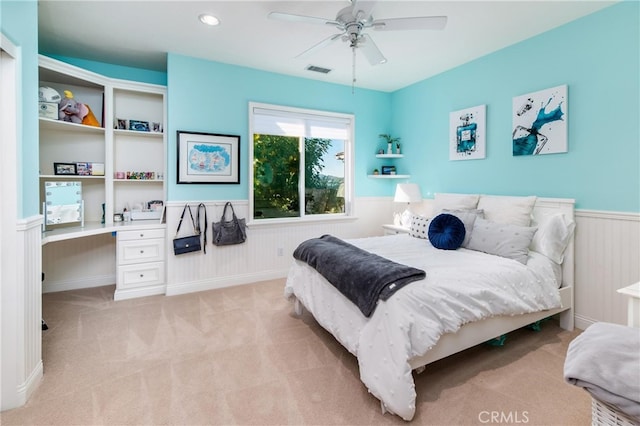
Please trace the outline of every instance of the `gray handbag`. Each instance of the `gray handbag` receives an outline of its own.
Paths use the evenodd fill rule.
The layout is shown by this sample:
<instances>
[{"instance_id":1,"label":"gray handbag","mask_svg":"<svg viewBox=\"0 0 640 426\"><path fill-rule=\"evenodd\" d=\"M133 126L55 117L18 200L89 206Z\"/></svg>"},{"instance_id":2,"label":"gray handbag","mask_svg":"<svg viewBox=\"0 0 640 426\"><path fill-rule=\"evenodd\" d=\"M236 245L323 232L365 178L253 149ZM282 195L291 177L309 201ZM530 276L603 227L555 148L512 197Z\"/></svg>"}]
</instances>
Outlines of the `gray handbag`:
<instances>
[{"instance_id":1,"label":"gray handbag","mask_svg":"<svg viewBox=\"0 0 640 426\"><path fill-rule=\"evenodd\" d=\"M244 218L238 220L231 202L226 202L220 222L213 222L213 244L217 246L240 244L246 241L246 223ZM232 215L231 220L226 220L227 207L230 207Z\"/></svg>"}]
</instances>

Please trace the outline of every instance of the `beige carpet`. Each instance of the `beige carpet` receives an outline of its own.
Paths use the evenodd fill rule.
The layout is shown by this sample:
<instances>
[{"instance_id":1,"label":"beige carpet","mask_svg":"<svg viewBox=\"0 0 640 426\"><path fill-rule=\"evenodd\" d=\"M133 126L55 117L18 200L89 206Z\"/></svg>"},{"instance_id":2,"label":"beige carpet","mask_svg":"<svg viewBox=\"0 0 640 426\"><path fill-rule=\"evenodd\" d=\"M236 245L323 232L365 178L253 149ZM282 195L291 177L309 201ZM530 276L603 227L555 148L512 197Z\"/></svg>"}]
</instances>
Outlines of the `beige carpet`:
<instances>
[{"instance_id":1,"label":"beige carpet","mask_svg":"<svg viewBox=\"0 0 640 426\"><path fill-rule=\"evenodd\" d=\"M50 328L43 333L44 379L25 407L1 413L1 425L92 425L151 424L200 425L214 424L235 425L352 425L407 424L397 417L381 413L379 403L359 381L357 361L306 313L301 319L292 315L292 304L283 298L283 279L174 297L159 296L113 302L113 286L43 295L43 314ZM590 398L585 391L564 383L562 373L567 344L579 333L562 331L554 322L546 322L541 332L522 330L510 334L505 347L482 345L430 365L424 373L416 376L417 412L412 424L439 425L525 424L530 425L590 425Z\"/></svg>"}]
</instances>

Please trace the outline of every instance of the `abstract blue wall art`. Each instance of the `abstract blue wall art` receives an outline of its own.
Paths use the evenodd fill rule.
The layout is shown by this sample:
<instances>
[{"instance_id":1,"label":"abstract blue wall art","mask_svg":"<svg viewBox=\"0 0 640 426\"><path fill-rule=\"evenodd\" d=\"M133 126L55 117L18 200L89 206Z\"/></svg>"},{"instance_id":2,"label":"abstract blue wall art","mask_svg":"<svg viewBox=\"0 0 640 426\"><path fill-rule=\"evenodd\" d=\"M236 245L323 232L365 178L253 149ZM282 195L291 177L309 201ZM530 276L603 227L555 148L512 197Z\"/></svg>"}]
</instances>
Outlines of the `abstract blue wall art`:
<instances>
[{"instance_id":1,"label":"abstract blue wall art","mask_svg":"<svg viewBox=\"0 0 640 426\"><path fill-rule=\"evenodd\" d=\"M450 139L449 160L481 159L485 158L486 152L486 104L453 112L450 113Z\"/></svg>"},{"instance_id":2,"label":"abstract blue wall art","mask_svg":"<svg viewBox=\"0 0 640 426\"><path fill-rule=\"evenodd\" d=\"M564 153L568 152L567 133L567 85L563 85L552 88L519 96L513 98L513 128L512 139L514 156L549 154L556 153Z\"/></svg>"}]
</instances>

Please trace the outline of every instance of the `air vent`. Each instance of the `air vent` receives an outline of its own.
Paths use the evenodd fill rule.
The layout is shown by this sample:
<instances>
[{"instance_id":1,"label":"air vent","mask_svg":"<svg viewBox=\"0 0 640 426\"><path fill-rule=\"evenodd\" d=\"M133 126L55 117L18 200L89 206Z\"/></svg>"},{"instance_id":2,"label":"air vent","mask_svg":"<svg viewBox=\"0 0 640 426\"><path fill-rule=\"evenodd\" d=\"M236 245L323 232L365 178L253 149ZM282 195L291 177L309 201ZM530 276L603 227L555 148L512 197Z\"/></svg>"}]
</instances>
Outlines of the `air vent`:
<instances>
[{"instance_id":1,"label":"air vent","mask_svg":"<svg viewBox=\"0 0 640 426\"><path fill-rule=\"evenodd\" d=\"M329 69L317 66L310 65L305 68L305 69L311 71L320 73L327 74L332 71Z\"/></svg>"}]
</instances>

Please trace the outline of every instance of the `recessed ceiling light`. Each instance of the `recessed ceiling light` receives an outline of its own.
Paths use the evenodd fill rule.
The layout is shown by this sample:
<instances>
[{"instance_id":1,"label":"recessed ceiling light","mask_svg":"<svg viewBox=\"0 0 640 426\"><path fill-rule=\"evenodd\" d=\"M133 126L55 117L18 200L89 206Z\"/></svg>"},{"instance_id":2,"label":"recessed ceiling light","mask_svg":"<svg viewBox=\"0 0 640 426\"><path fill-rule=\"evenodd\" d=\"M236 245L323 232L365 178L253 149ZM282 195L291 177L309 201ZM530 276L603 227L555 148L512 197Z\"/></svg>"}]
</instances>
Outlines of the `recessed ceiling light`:
<instances>
[{"instance_id":1,"label":"recessed ceiling light","mask_svg":"<svg viewBox=\"0 0 640 426\"><path fill-rule=\"evenodd\" d=\"M210 14L203 14L199 15L199 20L203 23L207 25L214 26L219 25L220 22L218 18Z\"/></svg>"}]
</instances>

